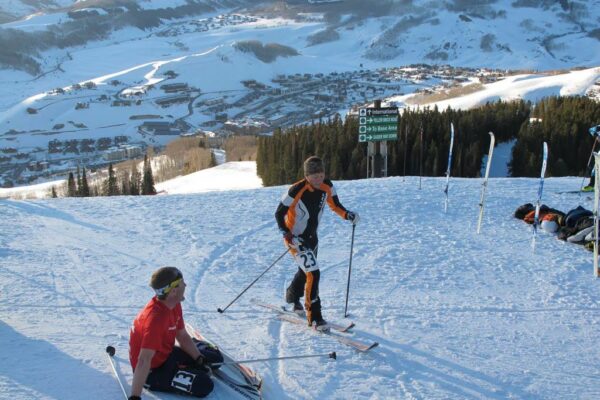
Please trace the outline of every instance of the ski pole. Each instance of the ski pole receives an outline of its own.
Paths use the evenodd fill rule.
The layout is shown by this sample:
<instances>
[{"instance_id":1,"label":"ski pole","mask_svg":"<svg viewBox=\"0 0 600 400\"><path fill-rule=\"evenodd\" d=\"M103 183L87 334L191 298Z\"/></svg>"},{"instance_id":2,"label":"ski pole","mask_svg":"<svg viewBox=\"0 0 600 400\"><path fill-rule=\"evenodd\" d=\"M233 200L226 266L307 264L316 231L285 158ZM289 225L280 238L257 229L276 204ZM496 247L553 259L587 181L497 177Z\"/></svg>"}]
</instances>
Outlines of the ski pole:
<instances>
[{"instance_id":1,"label":"ski pole","mask_svg":"<svg viewBox=\"0 0 600 400\"><path fill-rule=\"evenodd\" d=\"M350 256L348 274L347 287L345 303L344 318L348 317L347 316L348 301L350 284L351 272L352 261L353 253L353 248L355 229L356 225L353 224L352 228L351 245Z\"/></svg>"},{"instance_id":2,"label":"ski pole","mask_svg":"<svg viewBox=\"0 0 600 400\"><path fill-rule=\"evenodd\" d=\"M271 358L253 359L244 360L227 362L215 363L210 364L211 367L226 365L232 365L252 363L261 362L275 361L295 359L309 358L326 357L336 360L337 358L336 352L330 352L330 353L303 355L290 356L276 357Z\"/></svg>"},{"instance_id":3,"label":"ski pole","mask_svg":"<svg viewBox=\"0 0 600 400\"><path fill-rule=\"evenodd\" d=\"M236 301L251 287L267 272L282 258L290 251L290 248L287 248L285 252L280 255L270 266L266 269L250 284L233 300L224 308L219 308L216 310L220 313L223 313Z\"/></svg>"},{"instance_id":4,"label":"ski pole","mask_svg":"<svg viewBox=\"0 0 600 400\"><path fill-rule=\"evenodd\" d=\"M126 400L128 399L125 389L122 383L114 363L113 357L115 353L115 349L114 347L110 345L106 347L106 352L115 377L119 385Z\"/></svg>"}]
</instances>

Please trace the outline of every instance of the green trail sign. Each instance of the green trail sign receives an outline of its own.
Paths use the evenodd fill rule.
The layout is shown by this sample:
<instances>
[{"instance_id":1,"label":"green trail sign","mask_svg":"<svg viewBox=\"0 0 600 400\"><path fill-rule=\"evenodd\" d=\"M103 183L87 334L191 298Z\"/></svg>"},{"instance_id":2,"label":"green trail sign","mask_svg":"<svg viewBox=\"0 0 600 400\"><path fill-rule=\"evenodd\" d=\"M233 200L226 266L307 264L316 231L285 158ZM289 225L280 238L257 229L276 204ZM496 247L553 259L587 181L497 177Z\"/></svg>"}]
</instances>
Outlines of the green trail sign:
<instances>
[{"instance_id":1,"label":"green trail sign","mask_svg":"<svg viewBox=\"0 0 600 400\"><path fill-rule=\"evenodd\" d=\"M384 108L365 108L359 110L359 142L397 140L398 108L396 107L386 107Z\"/></svg>"}]
</instances>

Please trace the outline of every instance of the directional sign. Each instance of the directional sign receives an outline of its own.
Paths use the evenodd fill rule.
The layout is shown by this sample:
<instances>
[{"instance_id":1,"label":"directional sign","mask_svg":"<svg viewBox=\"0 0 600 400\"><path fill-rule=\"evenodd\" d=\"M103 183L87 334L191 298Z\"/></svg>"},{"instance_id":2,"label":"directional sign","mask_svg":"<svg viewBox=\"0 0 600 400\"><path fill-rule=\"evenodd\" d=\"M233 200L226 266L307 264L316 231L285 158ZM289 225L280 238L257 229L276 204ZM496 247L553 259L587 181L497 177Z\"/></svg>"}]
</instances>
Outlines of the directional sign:
<instances>
[{"instance_id":1,"label":"directional sign","mask_svg":"<svg viewBox=\"0 0 600 400\"><path fill-rule=\"evenodd\" d=\"M384 108L367 108L359 110L359 142L393 140L397 140L398 109L395 107L388 107Z\"/></svg>"}]
</instances>

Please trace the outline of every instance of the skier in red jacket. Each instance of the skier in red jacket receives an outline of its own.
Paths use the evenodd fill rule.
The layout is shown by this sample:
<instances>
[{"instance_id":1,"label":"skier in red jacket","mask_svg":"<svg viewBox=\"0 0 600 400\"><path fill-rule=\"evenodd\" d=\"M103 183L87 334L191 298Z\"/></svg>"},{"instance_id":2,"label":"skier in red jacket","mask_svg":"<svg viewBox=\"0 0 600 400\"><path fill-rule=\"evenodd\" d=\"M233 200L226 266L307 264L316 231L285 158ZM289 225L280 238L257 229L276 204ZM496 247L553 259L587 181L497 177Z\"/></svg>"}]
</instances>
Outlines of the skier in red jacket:
<instances>
[{"instance_id":1,"label":"skier in red jacket","mask_svg":"<svg viewBox=\"0 0 600 400\"><path fill-rule=\"evenodd\" d=\"M162 267L153 273L150 283L156 294L139 313L133 322L130 333L129 350L130 362L134 372L130 400L140 400L143 387L153 390L185 394L197 397L206 397L213 389L213 383L209 374L209 363L218 363L223 361L223 357L218 350L203 342L194 341L186 331L182 313L181 303L184 299L186 284L180 271L174 267ZM174 346L176 340L179 346Z\"/></svg>"}]
</instances>

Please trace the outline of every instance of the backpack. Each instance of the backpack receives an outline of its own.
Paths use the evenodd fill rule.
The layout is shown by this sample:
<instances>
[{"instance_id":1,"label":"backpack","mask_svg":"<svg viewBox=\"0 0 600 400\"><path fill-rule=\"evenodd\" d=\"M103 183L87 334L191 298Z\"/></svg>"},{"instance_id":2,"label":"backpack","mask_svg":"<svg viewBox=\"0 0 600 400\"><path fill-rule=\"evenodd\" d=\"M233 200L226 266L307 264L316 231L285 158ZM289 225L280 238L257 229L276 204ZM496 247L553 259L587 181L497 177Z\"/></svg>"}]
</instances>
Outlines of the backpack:
<instances>
[{"instance_id":1,"label":"backpack","mask_svg":"<svg viewBox=\"0 0 600 400\"><path fill-rule=\"evenodd\" d=\"M533 210L535 210L535 208L532 203L527 203L520 206L516 209L514 213L514 217L523 220L527 214Z\"/></svg>"}]
</instances>

